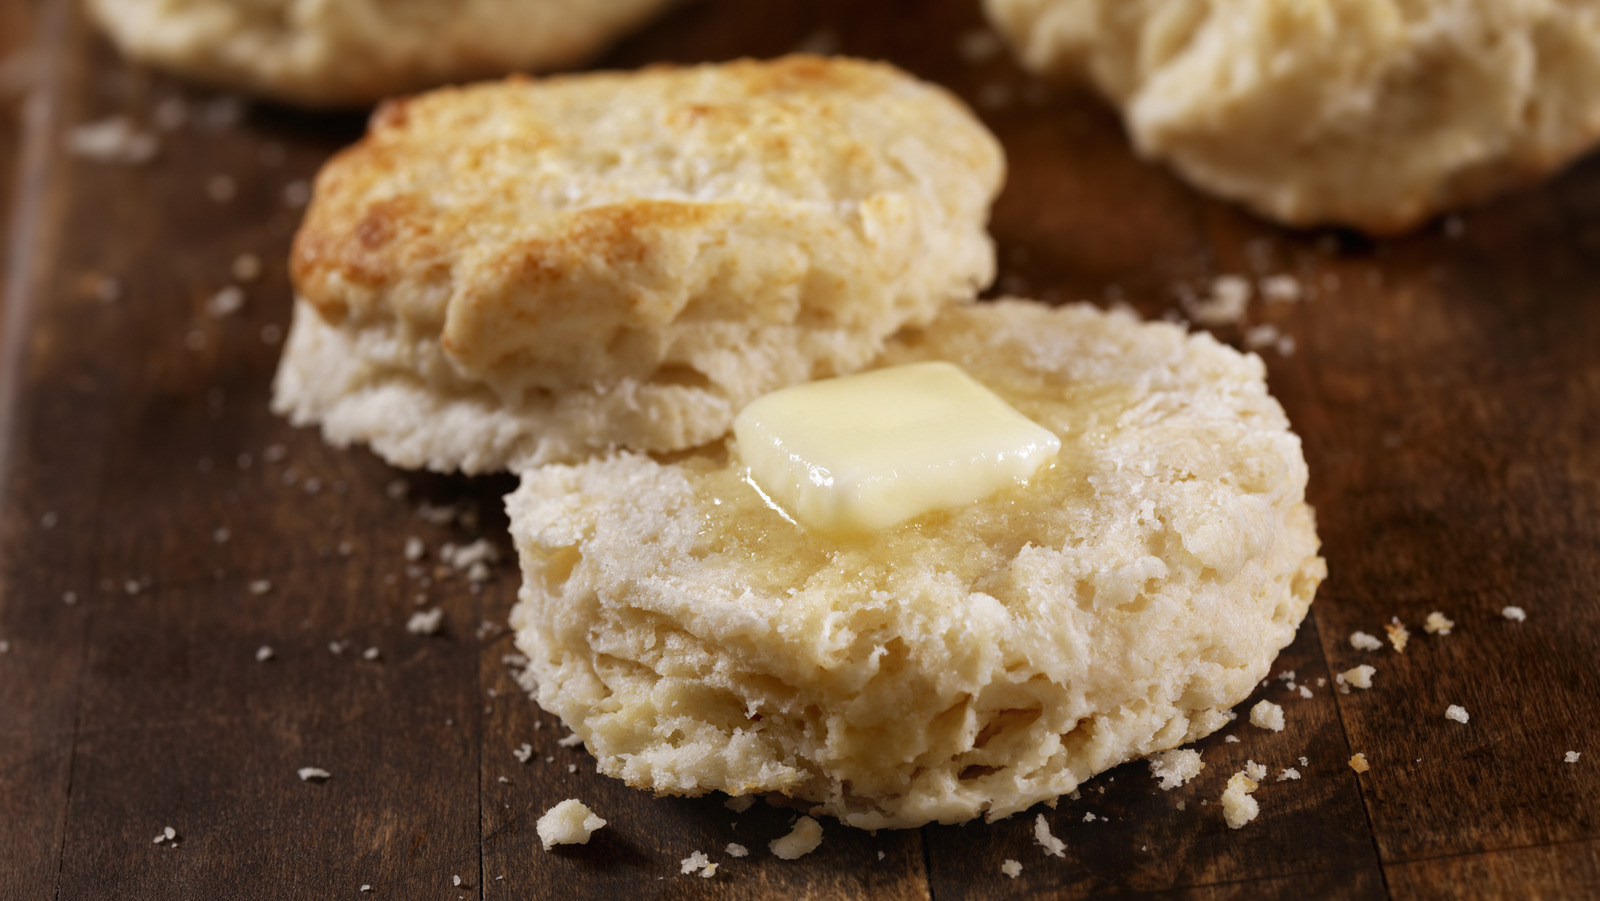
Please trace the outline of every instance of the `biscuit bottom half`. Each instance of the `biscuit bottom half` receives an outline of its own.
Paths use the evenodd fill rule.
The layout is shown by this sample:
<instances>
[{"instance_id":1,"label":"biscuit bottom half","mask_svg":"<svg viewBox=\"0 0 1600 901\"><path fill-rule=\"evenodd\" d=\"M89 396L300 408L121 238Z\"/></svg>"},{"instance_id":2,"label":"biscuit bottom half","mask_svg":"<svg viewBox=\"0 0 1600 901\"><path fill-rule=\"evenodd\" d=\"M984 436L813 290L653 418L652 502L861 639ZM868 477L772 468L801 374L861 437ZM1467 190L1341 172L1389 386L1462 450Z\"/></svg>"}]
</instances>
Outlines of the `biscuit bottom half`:
<instances>
[{"instance_id":1,"label":"biscuit bottom half","mask_svg":"<svg viewBox=\"0 0 1600 901\"><path fill-rule=\"evenodd\" d=\"M951 310L929 327L897 336L880 364L950 359L1063 441L1057 461L1032 481L966 507L932 513L856 540L809 534L769 507L748 483L732 443L670 457L631 455L530 470L507 502L525 581L511 620L528 664L525 687L581 737L604 773L665 795L777 793L856 827L879 828L1002 817L1071 791L1098 771L1211 734L1264 676L1305 615L1326 570L1304 494L1307 472L1300 443L1265 385L1263 363L1199 334L1085 306L1058 308L1009 299Z\"/></svg>"}]
</instances>

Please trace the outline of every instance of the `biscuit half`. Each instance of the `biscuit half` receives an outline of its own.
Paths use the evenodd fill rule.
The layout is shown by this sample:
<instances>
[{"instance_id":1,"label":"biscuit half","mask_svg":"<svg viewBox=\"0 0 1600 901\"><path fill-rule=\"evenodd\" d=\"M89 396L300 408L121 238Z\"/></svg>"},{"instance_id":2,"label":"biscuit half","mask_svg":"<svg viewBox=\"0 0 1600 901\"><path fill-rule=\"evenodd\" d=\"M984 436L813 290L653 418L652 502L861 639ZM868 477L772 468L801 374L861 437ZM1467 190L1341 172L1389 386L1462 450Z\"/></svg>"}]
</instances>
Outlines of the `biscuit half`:
<instances>
[{"instance_id":1,"label":"biscuit half","mask_svg":"<svg viewBox=\"0 0 1600 901\"><path fill-rule=\"evenodd\" d=\"M395 465L475 472L573 460L615 447L665 453L717 440L745 402L781 386L860 369L877 355L889 335L974 295L994 274L993 246L985 230L989 205L1003 180L1003 156L993 136L951 95L886 65L795 55L781 60L501 82L436 92L382 107L365 138L324 167L293 251L292 274L300 299L275 388L274 406L298 424L319 423L334 443L366 442Z\"/></svg>"},{"instance_id":2,"label":"biscuit half","mask_svg":"<svg viewBox=\"0 0 1600 901\"><path fill-rule=\"evenodd\" d=\"M523 684L583 739L603 772L662 794L777 793L863 829L1002 817L1065 793L1109 767L1205 736L1230 720L1226 710L1249 695L1299 625L1326 570L1304 493L1307 472L1299 441L1265 386L1263 363L1202 335L1081 306L1054 309L1018 300L958 308L894 341L880 363L950 359L1064 442L1058 461L1029 485L956 510L931 513L860 540L826 540L793 526L743 481L736 448L723 444L666 459L634 454L530 470L506 502L525 580L512 619L518 647L530 659Z\"/></svg>"},{"instance_id":3,"label":"biscuit half","mask_svg":"<svg viewBox=\"0 0 1600 901\"><path fill-rule=\"evenodd\" d=\"M310 107L367 106L386 97L449 83L503 75L510 72L558 69L581 63L667 5L671 0L87 0L88 11L112 41L130 58L209 83Z\"/></svg>"},{"instance_id":4,"label":"biscuit half","mask_svg":"<svg viewBox=\"0 0 1600 901\"><path fill-rule=\"evenodd\" d=\"M1118 107L1139 153L1168 163L1198 187L1249 206L1264 216L1292 225L1341 224L1381 233L1405 230L1435 214L1546 175L1588 150L1600 136L1600 12L1590 0L1427 0L984 0L990 18L1032 70L1090 81Z\"/></svg>"}]
</instances>

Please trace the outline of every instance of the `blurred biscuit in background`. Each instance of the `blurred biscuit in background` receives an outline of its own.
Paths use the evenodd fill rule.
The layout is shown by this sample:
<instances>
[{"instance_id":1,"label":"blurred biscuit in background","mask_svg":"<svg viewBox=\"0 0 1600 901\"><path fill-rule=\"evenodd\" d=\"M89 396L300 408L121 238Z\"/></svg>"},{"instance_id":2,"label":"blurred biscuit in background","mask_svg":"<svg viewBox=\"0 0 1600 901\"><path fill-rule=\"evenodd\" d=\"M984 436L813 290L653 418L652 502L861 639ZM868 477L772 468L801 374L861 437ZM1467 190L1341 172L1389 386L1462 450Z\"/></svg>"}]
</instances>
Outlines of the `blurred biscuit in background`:
<instances>
[{"instance_id":1,"label":"blurred biscuit in background","mask_svg":"<svg viewBox=\"0 0 1600 901\"><path fill-rule=\"evenodd\" d=\"M309 107L368 106L383 98L444 84L525 71L549 70L579 65L669 4L670 0L86 0L89 12L115 44L131 59L211 84Z\"/></svg>"},{"instance_id":2,"label":"blurred biscuit in background","mask_svg":"<svg viewBox=\"0 0 1600 901\"><path fill-rule=\"evenodd\" d=\"M1346 225L1381 234L1412 228L1435 214L1544 177L1587 151L1600 135L1600 4L1584 0L984 0L990 17L1029 69L1090 82L1120 109L1133 142L1143 156L1165 162L1197 186L1290 226Z\"/></svg>"}]
</instances>

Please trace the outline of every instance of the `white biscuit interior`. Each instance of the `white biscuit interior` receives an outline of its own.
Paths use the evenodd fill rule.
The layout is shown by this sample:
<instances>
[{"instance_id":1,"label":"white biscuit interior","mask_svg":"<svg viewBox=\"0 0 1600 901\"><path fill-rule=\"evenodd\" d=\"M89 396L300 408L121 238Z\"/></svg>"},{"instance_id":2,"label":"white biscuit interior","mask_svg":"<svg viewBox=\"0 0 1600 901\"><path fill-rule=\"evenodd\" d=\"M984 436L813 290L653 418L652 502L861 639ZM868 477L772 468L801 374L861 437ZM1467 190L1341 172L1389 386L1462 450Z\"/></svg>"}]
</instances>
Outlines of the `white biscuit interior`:
<instances>
[{"instance_id":1,"label":"white biscuit interior","mask_svg":"<svg viewBox=\"0 0 1600 901\"><path fill-rule=\"evenodd\" d=\"M1027 486L957 510L932 513L855 542L807 535L773 511L741 480L736 453L723 446L661 460L635 454L531 470L507 502L525 579L512 622L529 665L525 685L583 739L604 772L663 794L779 792L864 829L1001 817L1065 793L1103 769L1207 735L1228 720L1224 711L1247 696L1299 624L1325 571L1304 491L1307 473L1299 442L1265 387L1261 360L1176 328L1081 306L1057 309L1008 300L955 309L927 328L898 338L880 363L950 359L1064 442L1056 464Z\"/></svg>"}]
</instances>

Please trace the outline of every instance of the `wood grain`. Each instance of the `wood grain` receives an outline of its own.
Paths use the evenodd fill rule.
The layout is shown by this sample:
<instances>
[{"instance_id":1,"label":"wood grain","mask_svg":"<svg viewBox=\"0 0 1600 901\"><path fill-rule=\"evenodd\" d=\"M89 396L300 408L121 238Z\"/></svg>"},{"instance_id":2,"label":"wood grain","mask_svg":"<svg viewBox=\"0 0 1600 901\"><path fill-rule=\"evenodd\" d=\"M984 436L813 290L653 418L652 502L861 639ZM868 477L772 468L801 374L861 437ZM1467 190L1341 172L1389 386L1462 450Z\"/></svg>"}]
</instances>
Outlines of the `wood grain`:
<instances>
[{"instance_id":1,"label":"wood grain","mask_svg":"<svg viewBox=\"0 0 1600 901\"><path fill-rule=\"evenodd\" d=\"M957 0L683 5L597 63L606 67L773 55L801 46L890 59L971 102L1006 145L1011 176L992 218L1001 267L993 293L1126 304L1157 317L1220 274L1296 275L1310 300L1253 306L1246 326L1272 325L1296 341L1292 355L1264 348L1272 386L1304 440L1330 575L1308 621L1254 697L1283 704L1289 728L1273 734L1240 722L1199 743L1207 768L1192 784L1162 793L1141 762L1107 772L1076 796L1004 821L864 835L827 822L822 849L794 863L766 853L797 814L764 804L735 815L716 798L659 800L593 773L593 760L515 686L505 622L518 585L500 500L512 481L396 473L363 450L340 451L270 415L265 402L290 304L283 259L300 210L286 200L332 151L360 134L360 116L313 116L237 101L127 67L63 0L0 0L0 54L30 47L47 65L30 117L0 101L0 166L32 166L6 185L7 333L0 336L0 762L0 898L205 898L370 897L1055 898L1122 896L1187 898L1576 897L1600 895L1600 756L1592 721L1600 696L1600 386L1600 160L1401 240L1282 231L1198 194L1131 154L1113 115L1081 92L1039 85L1003 57L965 60L955 48L981 22L975 5ZM161 156L144 168L107 167L59 153L66 127L120 113L160 131ZM532 828L545 808L578 796L611 822L588 846L543 853ZM1257 821L1230 831L1216 808L1224 783L1250 760L1270 766ZM502 557L481 585L439 562L440 546L485 537ZM1351 631L1378 633L1392 616L1414 632L1405 653L1355 651ZM1363 661L1379 668L1373 690L1338 694L1333 674ZM206 300L229 283L244 289L244 309L214 317ZM1037 816L1068 844L1063 858L1047 857L1032 837ZM439 606L446 625L432 637L406 631L411 614ZM722 866L711 880L680 873L679 861L700 850ZM264 261L261 278L238 282L230 271L240 253ZM1421 632L1431 610L1456 620L1449 636ZM87 277L116 279L115 301L84 289ZM188 112L181 126L159 128L159 108ZM207 182L231 178L235 196L213 200ZM1359 777L1345 762L1357 750L1373 764ZM1471 712L1465 726L1443 718L1450 703ZM301 781L301 766L330 770L328 781ZM1525 623L1499 615L1508 603L1526 608ZM421 561L404 555L411 537L428 549ZM152 842L170 824L178 842Z\"/></svg>"}]
</instances>

